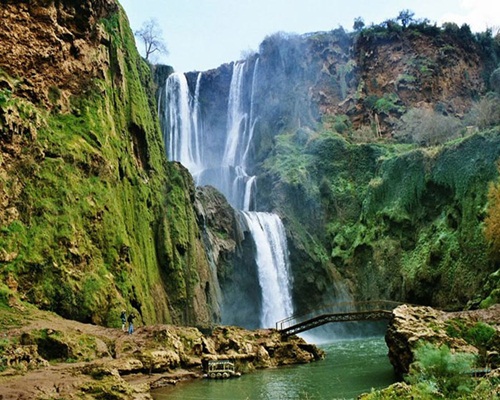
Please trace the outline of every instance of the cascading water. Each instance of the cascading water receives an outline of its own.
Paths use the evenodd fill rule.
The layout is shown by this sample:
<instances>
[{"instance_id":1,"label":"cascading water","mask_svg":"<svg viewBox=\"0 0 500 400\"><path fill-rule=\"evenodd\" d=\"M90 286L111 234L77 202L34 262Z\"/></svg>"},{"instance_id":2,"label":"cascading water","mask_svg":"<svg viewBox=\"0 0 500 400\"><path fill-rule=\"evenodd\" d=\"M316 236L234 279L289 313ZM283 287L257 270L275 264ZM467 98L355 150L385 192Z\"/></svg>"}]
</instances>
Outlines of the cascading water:
<instances>
[{"instance_id":1,"label":"cascading water","mask_svg":"<svg viewBox=\"0 0 500 400\"><path fill-rule=\"evenodd\" d=\"M202 87L202 75L198 73L194 95L190 92L188 82L184 74L173 74L167 80L165 121L164 126L164 137L169 159L181 162L191 171L197 185L212 185L224 194L231 205L236 209L242 210L242 215L254 242L256 251L255 260L258 270L257 274L261 291L260 327L273 327L277 321L293 313L290 285L288 254L285 231L277 214L249 211L255 207L257 194L255 186L256 178L247 173L249 155L255 126L258 119L254 115L254 91L257 80L259 63L257 58L254 64L251 79L250 93L245 92L248 66L246 62L234 63L227 104L227 122L222 140L219 146L214 146L215 139L204 133L202 128L200 94Z\"/></svg>"},{"instance_id":2,"label":"cascading water","mask_svg":"<svg viewBox=\"0 0 500 400\"><path fill-rule=\"evenodd\" d=\"M197 112L193 112L193 107L196 111L196 107L192 106L197 104L197 100L193 100L189 90L187 80L184 74L174 73L167 78L166 89L166 100L167 107L165 113L166 126L167 126L164 138L167 148L167 155L170 160L180 161L195 176L201 171L202 165L200 145L200 141L198 135L198 130Z\"/></svg>"},{"instance_id":3,"label":"cascading water","mask_svg":"<svg viewBox=\"0 0 500 400\"><path fill-rule=\"evenodd\" d=\"M279 217L275 214L260 212L243 212L256 245L256 260L259 267L258 275L259 281L262 291L262 306L260 319L263 327L273 327L276 322L293 314L293 309L290 292L289 267L286 238L284 227Z\"/></svg>"},{"instance_id":4,"label":"cascading water","mask_svg":"<svg viewBox=\"0 0 500 400\"><path fill-rule=\"evenodd\" d=\"M231 80L228 104L227 136L222 165L228 167L234 167L241 164L242 158L239 153L241 153L242 147L240 143L246 142L246 138L248 131L248 114L243 110L244 106L242 102L242 96L244 77L245 63L237 63L234 67L233 75Z\"/></svg>"}]
</instances>

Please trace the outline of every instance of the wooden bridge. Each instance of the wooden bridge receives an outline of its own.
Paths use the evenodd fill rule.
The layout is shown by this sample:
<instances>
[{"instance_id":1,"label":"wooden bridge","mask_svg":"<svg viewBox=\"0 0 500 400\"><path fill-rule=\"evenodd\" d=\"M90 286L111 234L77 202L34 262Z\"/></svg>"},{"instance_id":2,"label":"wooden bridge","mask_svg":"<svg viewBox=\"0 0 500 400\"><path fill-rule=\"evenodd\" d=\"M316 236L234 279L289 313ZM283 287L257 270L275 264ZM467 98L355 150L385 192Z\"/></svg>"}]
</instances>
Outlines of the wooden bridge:
<instances>
[{"instance_id":1,"label":"wooden bridge","mask_svg":"<svg viewBox=\"0 0 500 400\"><path fill-rule=\"evenodd\" d=\"M369 301L367 302L354 302L336 303L308 313L291 316L276 323L276 328L283 336L288 336L306 331L331 322L369 321L386 320L391 318L393 310L402 303L387 301Z\"/></svg>"}]
</instances>

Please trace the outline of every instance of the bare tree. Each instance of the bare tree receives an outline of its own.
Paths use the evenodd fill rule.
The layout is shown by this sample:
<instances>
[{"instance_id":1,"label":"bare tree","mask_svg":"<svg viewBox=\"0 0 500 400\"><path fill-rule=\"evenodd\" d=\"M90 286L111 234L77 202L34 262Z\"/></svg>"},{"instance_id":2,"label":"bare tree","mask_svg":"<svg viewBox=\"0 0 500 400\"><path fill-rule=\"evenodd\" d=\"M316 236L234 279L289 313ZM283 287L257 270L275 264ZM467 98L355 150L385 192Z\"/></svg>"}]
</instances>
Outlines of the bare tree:
<instances>
[{"instance_id":1,"label":"bare tree","mask_svg":"<svg viewBox=\"0 0 500 400\"><path fill-rule=\"evenodd\" d=\"M397 130L394 136L398 141L416 143L425 146L434 146L444 143L449 140L457 138L461 136L462 123L459 119L451 116L446 116L432 110L419 108L412 108L400 118L396 125Z\"/></svg>"},{"instance_id":2,"label":"bare tree","mask_svg":"<svg viewBox=\"0 0 500 400\"><path fill-rule=\"evenodd\" d=\"M167 55L168 51L165 43L162 37L162 31L159 25L157 20L153 19L149 19L143 23L141 29L135 31L135 36L139 37L144 44L145 54L145 59L149 61L149 57L154 53L157 53Z\"/></svg>"}]
</instances>

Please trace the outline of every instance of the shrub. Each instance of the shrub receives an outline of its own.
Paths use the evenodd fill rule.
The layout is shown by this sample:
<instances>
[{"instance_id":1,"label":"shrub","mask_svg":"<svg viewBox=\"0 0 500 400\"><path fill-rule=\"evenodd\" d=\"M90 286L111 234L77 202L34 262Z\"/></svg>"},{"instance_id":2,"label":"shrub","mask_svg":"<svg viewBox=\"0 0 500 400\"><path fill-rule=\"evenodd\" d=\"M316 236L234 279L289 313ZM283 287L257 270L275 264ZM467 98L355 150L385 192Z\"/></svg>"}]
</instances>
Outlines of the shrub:
<instances>
[{"instance_id":1,"label":"shrub","mask_svg":"<svg viewBox=\"0 0 500 400\"><path fill-rule=\"evenodd\" d=\"M374 105L374 109L379 113L383 113L388 115L393 112L401 113L405 111L404 106L398 104L400 100L396 93L390 93L385 95L376 101Z\"/></svg>"},{"instance_id":2,"label":"shrub","mask_svg":"<svg viewBox=\"0 0 500 400\"><path fill-rule=\"evenodd\" d=\"M0 90L0 107L3 107L10 99L12 94L10 90L6 89L4 90Z\"/></svg>"},{"instance_id":3,"label":"shrub","mask_svg":"<svg viewBox=\"0 0 500 400\"><path fill-rule=\"evenodd\" d=\"M373 127L364 125L358 128L359 129L354 130L350 136L351 140L356 143L369 143L373 142L377 140L377 133L375 129Z\"/></svg>"},{"instance_id":4,"label":"shrub","mask_svg":"<svg viewBox=\"0 0 500 400\"><path fill-rule=\"evenodd\" d=\"M497 331L491 326L485 323L481 322L477 322L477 323L467 330L465 339L470 343L481 349L485 349L494 337Z\"/></svg>"},{"instance_id":5,"label":"shrub","mask_svg":"<svg viewBox=\"0 0 500 400\"><path fill-rule=\"evenodd\" d=\"M425 109L413 108L406 112L397 124L397 132L395 136L396 139L403 142L416 143L425 146L437 145L460 136L462 125L461 121L457 118L443 115L434 111Z\"/></svg>"},{"instance_id":6,"label":"shrub","mask_svg":"<svg viewBox=\"0 0 500 400\"><path fill-rule=\"evenodd\" d=\"M333 127L336 132L341 134L345 133L351 129L351 122L349 118L345 115L336 115L333 122Z\"/></svg>"},{"instance_id":7,"label":"shrub","mask_svg":"<svg viewBox=\"0 0 500 400\"><path fill-rule=\"evenodd\" d=\"M491 326L482 322L476 322L473 326L468 325L463 321L459 319L451 319L446 326L446 332L450 337L461 338L465 339L470 344L481 350L485 350L491 343L497 331Z\"/></svg>"},{"instance_id":8,"label":"shrub","mask_svg":"<svg viewBox=\"0 0 500 400\"><path fill-rule=\"evenodd\" d=\"M456 23L452 22L446 22L442 24L442 28L443 28L445 33L456 36L458 36L460 31L460 28Z\"/></svg>"},{"instance_id":9,"label":"shrub","mask_svg":"<svg viewBox=\"0 0 500 400\"><path fill-rule=\"evenodd\" d=\"M414 384L426 389L427 393L432 393L440 397L444 395L447 398L452 398L469 393L475 384L469 374L473 367L475 359L474 355L466 353L453 353L446 344L439 347L427 343L417 348L415 352L415 361L411 366L410 374L407 378L410 384Z\"/></svg>"},{"instance_id":10,"label":"shrub","mask_svg":"<svg viewBox=\"0 0 500 400\"><path fill-rule=\"evenodd\" d=\"M500 68L498 68L494 70L490 77L490 85L493 91L494 91L498 94L500 94Z\"/></svg>"},{"instance_id":11,"label":"shrub","mask_svg":"<svg viewBox=\"0 0 500 400\"><path fill-rule=\"evenodd\" d=\"M468 125L474 125L481 129L485 129L500 124L500 95L493 93L489 93L474 104L466 118Z\"/></svg>"},{"instance_id":12,"label":"shrub","mask_svg":"<svg viewBox=\"0 0 500 400\"><path fill-rule=\"evenodd\" d=\"M10 296L12 295L12 291L5 285L6 284L0 283L0 303L8 304Z\"/></svg>"}]
</instances>

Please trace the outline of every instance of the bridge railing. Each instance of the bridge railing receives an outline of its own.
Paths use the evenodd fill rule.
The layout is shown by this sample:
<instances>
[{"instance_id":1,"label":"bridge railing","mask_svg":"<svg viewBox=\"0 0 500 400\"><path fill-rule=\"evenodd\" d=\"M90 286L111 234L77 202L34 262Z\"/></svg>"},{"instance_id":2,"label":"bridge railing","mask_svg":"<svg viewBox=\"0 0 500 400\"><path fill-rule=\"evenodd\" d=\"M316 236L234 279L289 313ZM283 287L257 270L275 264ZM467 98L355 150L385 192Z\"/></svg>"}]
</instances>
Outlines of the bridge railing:
<instances>
[{"instance_id":1,"label":"bridge railing","mask_svg":"<svg viewBox=\"0 0 500 400\"><path fill-rule=\"evenodd\" d=\"M281 331L319 316L329 314L348 314L358 312L381 311L391 311L403 303L391 301L380 300L378 301L352 302L341 302L323 306L319 309L303 313L293 315L277 322L276 323L276 329Z\"/></svg>"}]
</instances>

